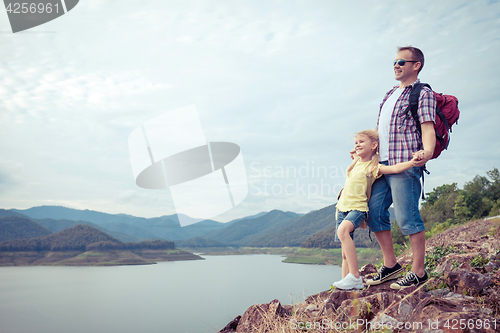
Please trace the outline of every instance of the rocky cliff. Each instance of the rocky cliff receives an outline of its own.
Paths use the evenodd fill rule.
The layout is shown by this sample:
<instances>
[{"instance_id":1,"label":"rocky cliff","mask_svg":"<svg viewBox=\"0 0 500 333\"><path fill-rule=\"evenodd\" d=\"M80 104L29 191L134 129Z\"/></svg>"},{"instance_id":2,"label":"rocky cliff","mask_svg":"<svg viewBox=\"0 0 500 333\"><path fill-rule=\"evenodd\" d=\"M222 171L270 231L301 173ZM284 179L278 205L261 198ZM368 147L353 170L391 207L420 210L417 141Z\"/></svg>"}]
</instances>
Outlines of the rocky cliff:
<instances>
[{"instance_id":1,"label":"rocky cliff","mask_svg":"<svg viewBox=\"0 0 500 333\"><path fill-rule=\"evenodd\" d=\"M389 288L390 282L375 286L371 286L359 291L327 290L308 297L304 303L291 305L282 305L277 299L265 304L252 305L242 316L235 317L220 333L241 332L360 332L372 331L393 332L500 332L500 219L475 221L454 227L426 241L426 268L431 276L427 284L396 291ZM376 273L376 268L372 263L361 268L361 274L365 279ZM397 259L405 267L410 268L411 253L406 253Z\"/></svg>"}]
</instances>

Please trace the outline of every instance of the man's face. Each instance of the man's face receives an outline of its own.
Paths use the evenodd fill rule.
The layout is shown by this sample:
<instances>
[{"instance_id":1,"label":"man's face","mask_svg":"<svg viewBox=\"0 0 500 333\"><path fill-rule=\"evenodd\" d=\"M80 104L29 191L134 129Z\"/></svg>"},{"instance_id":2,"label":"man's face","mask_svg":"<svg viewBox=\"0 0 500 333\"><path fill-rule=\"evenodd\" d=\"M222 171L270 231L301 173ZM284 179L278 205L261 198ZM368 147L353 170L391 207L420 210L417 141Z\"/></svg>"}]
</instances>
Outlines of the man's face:
<instances>
[{"instance_id":1,"label":"man's face","mask_svg":"<svg viewBox=\"0 0 500 333\"><path fill-rule=\"evenodd\" d=\"M400 66L397 62L394 66L395 75L395 79L403 82L417 73L419 63L413 62L406 62L404 66ZM414 61L412 54L409 50L404 50L397 53L396 60L403 59L407 61Z\"/></svg>"}]
</instances>

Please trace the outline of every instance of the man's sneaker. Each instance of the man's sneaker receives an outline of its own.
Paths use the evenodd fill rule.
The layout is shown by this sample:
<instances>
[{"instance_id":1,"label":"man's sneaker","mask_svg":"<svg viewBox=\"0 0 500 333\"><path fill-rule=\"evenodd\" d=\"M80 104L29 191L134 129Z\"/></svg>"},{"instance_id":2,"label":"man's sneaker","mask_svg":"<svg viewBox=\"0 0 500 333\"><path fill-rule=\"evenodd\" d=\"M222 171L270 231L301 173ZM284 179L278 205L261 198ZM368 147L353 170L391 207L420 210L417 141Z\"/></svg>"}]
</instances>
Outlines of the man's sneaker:
<instances>
[{"instance_id":1,"label":"man's sneaker","mask_svg":"<svg viewBox=\"0 0 500 333\"><path fill-rule=\"evenodd\" d=\"M389 280L396 279L398 274L402 272L403 270L402 266L398 263L397 262L395 266L391 268L384 266L380 267L378 274L372 279L370 279L366 280L366 284L369 285L378 285Z\"/></svg>"},{"instance_id":2,"label":"man's sneaker","mask_svg":"<svg viewBox=\"0 0 500 333\"><path fill-rule=\"evenodd\" d=\"M391 289L399 290L408 287L413 286L417 286L420 284L425 283L428 279L427 271L421 279L417 275L417 274L412 271L410 271L405 276L394 283L393 282L390 286Z\"/></svg>"},{"instance_id":3,"label":"man's sneaker","mask_svg":"<svg viewBox=\"0 0 500 333\"><path fill-rule=\"evenodd\" d=\"M355 289L363 289L364 287L363 280L362 282L362 277L357 278L352 274L350 273L340 281L334 283L333 286L338 287L336 288L344 290Z\"/></svg>"}]
</instances>

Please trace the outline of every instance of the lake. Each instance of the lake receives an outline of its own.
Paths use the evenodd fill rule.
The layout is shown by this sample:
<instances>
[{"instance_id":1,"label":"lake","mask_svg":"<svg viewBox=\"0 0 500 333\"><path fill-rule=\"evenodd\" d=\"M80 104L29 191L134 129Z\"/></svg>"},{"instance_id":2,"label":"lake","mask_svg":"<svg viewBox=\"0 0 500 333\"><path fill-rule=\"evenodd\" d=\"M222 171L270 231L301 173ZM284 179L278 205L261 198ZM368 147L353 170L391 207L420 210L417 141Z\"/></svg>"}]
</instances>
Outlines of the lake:
<instances>
[{"instance_id":1,"label":"lake","mask_svg":"<svg viewBox=\"0 0 500 333\"><path fill-rule=\"evenodd\" d=\"M205 256L206 260L167 262L143 266L84 267L42 266L20 267L0 267L0 332L17 333L90 333L107 332L134 333L138 332L153 333L192 333L217 332L238 315L242 315L249 306L259 303L267 303L276 298L284 304L299 302L309 295L328 289L331 284L341 278L341 267L335 266L288 264L280 262L285 258L277 255L236 255L232 256Z\"/></svg>"}]
</instances>

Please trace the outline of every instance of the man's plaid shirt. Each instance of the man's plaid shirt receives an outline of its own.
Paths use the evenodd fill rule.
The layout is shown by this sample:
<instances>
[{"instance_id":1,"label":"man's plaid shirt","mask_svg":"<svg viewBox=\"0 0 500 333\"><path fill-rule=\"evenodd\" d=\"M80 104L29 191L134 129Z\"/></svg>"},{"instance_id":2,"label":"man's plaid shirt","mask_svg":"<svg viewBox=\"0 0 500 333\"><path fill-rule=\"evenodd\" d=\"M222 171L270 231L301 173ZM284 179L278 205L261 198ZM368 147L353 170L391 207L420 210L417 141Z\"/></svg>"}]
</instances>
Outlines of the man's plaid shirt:
<instances>
[{"instance_id":1,"label":"man's plaid shirt","mask_svg":"<svg viewBox=\"0 0 500 333\"><path fill-rule=\"evenodd\" d=\"M421 136L417 129L416 123L411 115L411 111L408 109L410 93L413 88L420 80L418 80L406 87L396 102L391 118L389 133L389 156L388 161L390 165L408 161L413 158L413 153L423 149ZM432 91L427 87L423 87L420 93L417 113L421 124L428 121L435 122L436 112L436 100ZM380 119L380 114L383 105L389 97L399 86L396 86L386 94L383 101L380 106L379 115L377 123L377 130Z\"/></svg>"}]
</instances>

